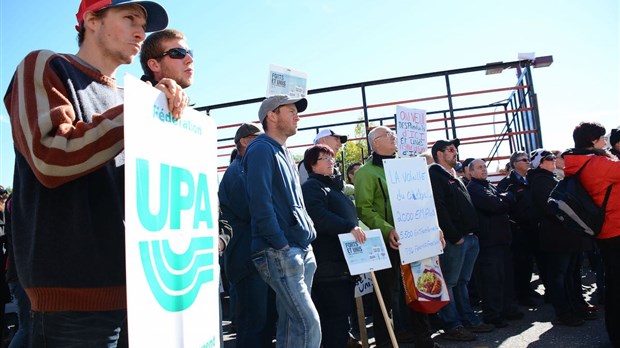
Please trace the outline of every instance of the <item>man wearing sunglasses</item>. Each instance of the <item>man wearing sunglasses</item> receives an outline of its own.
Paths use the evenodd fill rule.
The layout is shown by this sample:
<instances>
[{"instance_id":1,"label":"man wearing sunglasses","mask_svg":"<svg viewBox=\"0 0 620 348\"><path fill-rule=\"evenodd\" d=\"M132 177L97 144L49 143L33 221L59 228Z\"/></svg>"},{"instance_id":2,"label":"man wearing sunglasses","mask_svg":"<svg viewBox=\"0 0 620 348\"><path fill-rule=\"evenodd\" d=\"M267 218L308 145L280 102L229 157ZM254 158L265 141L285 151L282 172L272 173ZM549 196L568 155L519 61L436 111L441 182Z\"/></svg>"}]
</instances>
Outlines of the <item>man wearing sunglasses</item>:
<instances>
[{"instance_id":1,"label":"man wearing sunglasses","mask_svg":"<svg viewBox=\"0 0 620 348\"><path fill-rule=\"evenodd\" d=\"M124 193L124 159L119 155L124 149L124 121L123 89L116 86L115 73L121 64L130 64L139 51L147 32L164 29L168 22L167 12L160 4L150 1L114 0L82 0L76 15L79 47L77 54L59 54L46 50L30 52L20 64L3 99L10 117L15 148L14 201L16 209L12 213L13 226L19 228L13 236L14 252L18 276L32 304L30 346L35 347L58 347L81 346L116 347L120 337L127 333L122 329L127 317L125 260ZM187 103L187 96L173 80L165 79L155 86L166 94L173 118L179 118Z\"/></svg>"},{"instance_id":2,"label":"man wearing sunglasses","mask_svg":"<svg viewBox=\"0 0 620 348\"><path fill-rule=\"evenodd\" d=\"M172 79L183 88L187 88L192 85L194 74L193 61L193 52L188 46L185 35L179 31L174 29L166 29L161 31L153 33L147 37L142 47L140 54L140 61L144 74L141 80L148 81L154 85L163 78L168 78Z\"/></svg>"},{"instance_id":3,"label":"man wearing sunglasses","mask_svg":"<svg viewBox=\"0 0 620 348\"><path fill-rule=\"evenodd\" d=\"M515 297L521 306L534 307L542 303L541 296L532 288L531 279L534 268L534 260L540 258L537 246L537 228L535 220L536 213L534 207L530 185L527 179L527 173L530 168L530 162L529 153L522 151L516 151L511 156L509 160L510 165L513 169L509 175L498 183L498 190L502 192L512 192L516 202L512 207L509 213L513 238L512 244L514 275L514 281ZM541 279L545 275L540 273Z\"/></svg>"},{"instance_id":4,"label":"man wearing sunglasses","mask_svg":"<svg viewBox=\"0 0 620 348\"><path fill-rule=\"evenodd\" d=\"M473 332L488 332L494 329L493 325L482 323L472 309L469 298L468 286L479 250L477 213L472 203L469 193L459 178L455 177L453 173L457 163L459 139L439 140L432 146L431 152L435 163L429 166L429 173L439 226L443 232L446 240L446 247L440 257L443 272L449 292L450 300L449 304L441 309L438 314L444 323L444 334L440 336L445 339L459 341L471 341L477 339Z\"/></svg>"}]
</instances>

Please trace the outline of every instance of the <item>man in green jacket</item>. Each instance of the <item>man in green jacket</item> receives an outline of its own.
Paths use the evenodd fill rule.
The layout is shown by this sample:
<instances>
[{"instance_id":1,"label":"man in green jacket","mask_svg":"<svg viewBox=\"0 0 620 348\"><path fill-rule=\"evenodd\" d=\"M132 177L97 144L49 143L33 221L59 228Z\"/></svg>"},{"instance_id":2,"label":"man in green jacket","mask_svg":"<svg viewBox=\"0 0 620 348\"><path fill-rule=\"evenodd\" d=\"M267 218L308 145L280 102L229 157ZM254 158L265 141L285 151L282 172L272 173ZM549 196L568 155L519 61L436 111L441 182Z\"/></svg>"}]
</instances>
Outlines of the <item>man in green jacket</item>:
<instances>
[{"instance_id":1,"label":"man in green jacket","mask_svg":"<svg viewBox=\"0 0 620 348\"><path fill-rule=\"evenodd\" d=\"M395 229L383 164L384 159L394 159L397 148L395 133L387 127L381 126L369 131L368 140L372 150L372 155L369 159L358 171L355 178L355 192L357 213L361 221L371 229L380 229L387 244L389 244L388 252L392 266L394 267L375 272L388 313L392 308L393 300L392 295L398 285L398 296L404 296L400 280L400 263L398 251L399 243L399 238ZM409 326L405 329L414 335L413 340L417 348L441 347L431 339L431 330L427 314L416 312L408 308L400 313L404 320ZM391 347L386 324L382 315L374 315L374 330L377 347ZM374 308L379 309L378 299L374 296Z\"/></svg>"}]
</instances>

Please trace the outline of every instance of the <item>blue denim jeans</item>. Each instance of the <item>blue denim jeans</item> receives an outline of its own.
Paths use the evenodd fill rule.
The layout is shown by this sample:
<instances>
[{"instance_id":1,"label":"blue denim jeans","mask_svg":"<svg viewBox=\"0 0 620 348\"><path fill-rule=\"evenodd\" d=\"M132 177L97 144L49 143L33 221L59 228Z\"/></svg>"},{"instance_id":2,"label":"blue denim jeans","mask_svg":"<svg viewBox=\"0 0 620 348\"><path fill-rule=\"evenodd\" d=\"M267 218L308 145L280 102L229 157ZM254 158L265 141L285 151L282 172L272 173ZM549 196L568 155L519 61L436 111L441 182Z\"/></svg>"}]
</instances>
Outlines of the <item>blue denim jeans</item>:
<instances>
[{"instance_id":1,"label":"blue denim jeans","mask_svg":"<svg viewBox=\"0 0 620 348\"><path fill-rule=\"evenodd\" d=\"M268 248L253 255L252 259L259 273L263 279L276 293L276 304L278 315L277 331L276 336L276 347L307 348L319 348L321 340L321 335L319 315L313 303L311 296L312 279L316 268L316 261L312 250L305 251L296 247L277 250L272 248Z\"/></svg>"},{"instance_id":2,"label":"blue denim jeans","mask_svg":"<svg viewBox=\"0 0 620 348\"><path fill-rule=\"evenodd\" d=\"M83 312L32 312L31 321L31 347L60 348L116 348L118 341L121 328L126 321L127 317L127 310L117 310L115 311Z\"/></svg>"},{"instance_id":3,"label":"blue denim jeans","mask_svg":"<svg viewBox=\"0 0 620 348\"><path fill-rule=\"evenodd\" d=\"M30 307L31 309L30 301L28 297L20 283L15 281L8 283L9 288L15 300L18 311L18 329L10 343L9 348L24 348L29 347L29 342L28 329L30 326Z\"/></svg>"},{"instance_id":4,"label":"blue denim jeans","mask_svg":"<svg viewBox=\"0 0 620 348\"><path fill-rule=\"evenodd\" d=\"M479 246L478 237L474 235L465 235L463 243L459 245L450 243L447 243L443 254L440 255L441 268L447 285L449 290L450 302L438 312L445 325L446 332L465 325L475 325L480 324L481 320L476 315L473 310L469 301L469 295L467 286L471 277L479 250Z\"/></svg>"}]
</instances>

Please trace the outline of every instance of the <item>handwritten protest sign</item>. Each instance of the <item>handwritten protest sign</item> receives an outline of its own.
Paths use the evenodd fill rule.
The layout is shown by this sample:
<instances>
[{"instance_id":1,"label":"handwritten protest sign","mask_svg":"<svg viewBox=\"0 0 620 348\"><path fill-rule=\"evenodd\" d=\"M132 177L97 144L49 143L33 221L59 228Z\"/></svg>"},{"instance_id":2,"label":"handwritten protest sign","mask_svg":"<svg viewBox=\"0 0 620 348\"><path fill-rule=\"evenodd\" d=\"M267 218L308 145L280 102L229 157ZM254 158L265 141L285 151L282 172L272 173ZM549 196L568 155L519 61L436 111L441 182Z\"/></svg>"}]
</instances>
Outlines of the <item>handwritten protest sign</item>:
<instances>
[{"instance_id":1,"label":"handwritten protest sign","mask_svg":"<svg viewBox=\"0 0 620 348\"><path fill-rule=\"evenodd\" d=\"M384 165L390 200L396 230L399 235L401 244L399 249L401 262L405 264L424 259L442 253L442 249L439 237L439 229L430 180L425 158L417 158L392 159L383 161Z\"/></svg>"},{"instance_id":2,"label":"handwritten protest sign","mask_svg":"<svg viewBox=\"0 0 620 348\"><path fill-rule=\"evenodd\" d=\"M287 95L292 98L301 98L307 96L307 74L299 71L273 65L270 65L267 92L267 97L274 95L282 94Z\"/></svg>"},{"instance_id":3,"label":"handwritten protest sign","mask_svg":"<svg viewBox=\"0 0 620 348\"><path fill-rule=\"evenodd\" d=\"M354 297L357 298L373 292L373 287L371 278L368 273L364 273L359 275L359 279L357 281L355 285L355 292Z\"/></svg>"},{"instance_id":4,"label":"handwritten protest sign","mask_svg":"<svg viewBox=\"0 0 620 348\"><path fill-rule=\"evenodd\" d=\"M366 232L367 239L365 243L361 244L356 242L352 234L348 233L338 235L345 258L351 275L355 275L383 269L390 268L391 265L384 241L380 230L370 230Z\"/></svg>"},{"instance_id":5,"label":"handwritten protest sign","mask_svg":"<svg viewBox=\"0 0 620 348\"><path fill-rule=\"evenodd\" d=\"M410 157L418 154L423 153L427 150L427 137L426 114L425 110L406 108L401 106L397 106L396 117L397 127L398 149L399 155L402 157Z\"/></svg>"}]
</instances>

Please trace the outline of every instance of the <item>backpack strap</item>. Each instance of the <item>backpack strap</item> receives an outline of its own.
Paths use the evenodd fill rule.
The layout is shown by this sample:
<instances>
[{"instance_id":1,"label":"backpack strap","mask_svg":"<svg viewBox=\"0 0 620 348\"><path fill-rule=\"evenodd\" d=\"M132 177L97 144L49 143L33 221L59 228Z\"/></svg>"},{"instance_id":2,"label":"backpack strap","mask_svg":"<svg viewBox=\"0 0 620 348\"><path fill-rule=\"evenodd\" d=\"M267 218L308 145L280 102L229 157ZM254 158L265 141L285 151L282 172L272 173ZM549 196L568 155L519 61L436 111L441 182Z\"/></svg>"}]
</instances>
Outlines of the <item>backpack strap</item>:
<instances>
[{"instance_id":1,"label":"backpack strap","mask_svg":"<svg viewBox=\"0 0 620 348\"><path fill-rule=\"evenodd\" d=\"M606 193L602 204L601 208L604 212L612 189L613 184L610 184L606 191ZM577 176L578 176L583 169L588 163L588 162L592 160L592 158L591 158L587 160L574 175Z\"/></svg>"},{"instance_id":2,"label":"backpack strap","mask_svg":"<svg viewBox=\"0 0 620 348\"><path fill-rule=\"evenodd\" d=\"M578 176L588 163L589 162L593 159L591 158L587 160L579 169L579 170L573 175Z\"/></svg>"},{"instance_id":3,"label":"backpack strap","mask_svg":"<svg viewBox=\"0 0 620 348\"><path fill-rule=\"evenodd\" d=\"M613 184L610 184L609 187L608 187L601 207L603 211L605 211L607 203L611 193Z\"/></svg>"}]
</instances>

